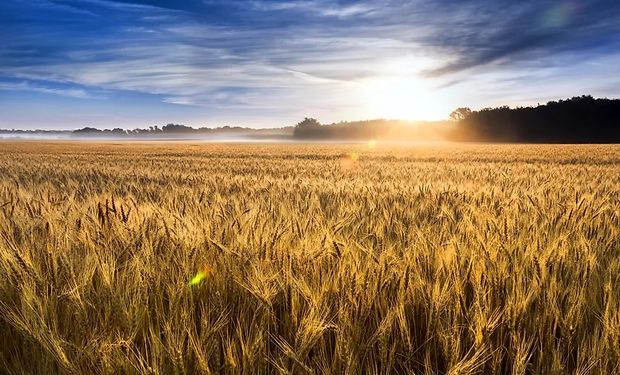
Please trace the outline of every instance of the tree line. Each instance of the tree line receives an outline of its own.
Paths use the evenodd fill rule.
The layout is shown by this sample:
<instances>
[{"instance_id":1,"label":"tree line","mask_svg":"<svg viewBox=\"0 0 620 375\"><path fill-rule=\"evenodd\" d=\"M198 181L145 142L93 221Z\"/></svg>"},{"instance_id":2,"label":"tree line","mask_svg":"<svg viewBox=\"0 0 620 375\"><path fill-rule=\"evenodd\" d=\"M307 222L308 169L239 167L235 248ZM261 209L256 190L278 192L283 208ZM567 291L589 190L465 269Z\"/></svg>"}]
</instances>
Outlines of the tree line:
<instances>
[{"instance_id":1,"label":"tree line","mask_svg":"<svg viewBox=\"0 0 620 375\"><path fill-rule=\"evenodd\" d=\"M450 134L454 124L447 121L413 121L391 120L382 119L347 122L342 122L324 125L314 118L306 118L296 125L293 134L295 138L311 140L357 140L380 139L403 140L401 139L414 140L431 140L445 138Z\"/></svg>"},{"instance_id":2,"label":"tree line","mask_svg":"<svg viewBox=\"0 0 620 375\"><path fill-rule=\"evenodd\" d=\"M273 129L258 129L235 126L226 126L214 128L205 127L195 128L184 125L170 123L161 127L155 125L147 128L125 129L120 128L108 129L99 129L91 127L86 127L72 131L73 135L85 137L110 136L143 136L154 137L177 136L225 135L252 135L256 136L263 135L284 136L292 134L292 127L288 127Z\"/></svg>"},{"instance_id":3,"label":"tree line","mask_svg":"<svg viewBox=\"0 0 620 375\"><path fill-rule=\"evenodd\" d=\"M184 125L170 123L161 127L157 126L128 130L117 128L101 130L91 127L70 131L22 130L0 130L0 135L5 134L30 136L65 135L80 137L200 137L237 136L261 139L333 140L357 140L380 139L405 140L442 140L488 142L559 143L620 143L620 99L596 99L591 96L580 96L564 100L553 101L534 107L522 107L512 108L504 106L473 111L466 107L459 108L451 113L450 120L429 122L392 120L383 119L334 123L325 125L313 118L307 118L293 126L268 129L257 129L233 126L195 128Z\"/></svg>"},{"instance_id":4,"label":"tree line","mask_svg":"<svg viewBox=\"0 0 620 375\"><path fill-rule=\"evenodd\" d=\"M460 108L451 113L451 119L458 124L457 130L453 135L454 140L477 141L541 143L620 143L620 99L596 99L591 96L580 96L565 100L553 101L534 107L526 107L510 108L506 106L495 108L487 108L477 111L472 111L467 108Z\"/></svg>"},{"instance_id":5,"label":"tree line","mask_svg":"<svg viewBox=\"0 0 620 375\"><path fill-rule=\"evenodd\" d=\"M449 121L423 122L411 122L391 120L375 120L337 123L328 125L323 125L313 118L306 118L295 126L294 137L301 139L332 139L347 140L382 138L404 140L435 140L439 139L457 141L494 142L553 143L620 143L620 99L596 99L591 96L580 96L565 100L553 101L534 107L522 107L512 108L505 106L474 111L465 107L453 110Z\"/></svg>"}]
</instances>

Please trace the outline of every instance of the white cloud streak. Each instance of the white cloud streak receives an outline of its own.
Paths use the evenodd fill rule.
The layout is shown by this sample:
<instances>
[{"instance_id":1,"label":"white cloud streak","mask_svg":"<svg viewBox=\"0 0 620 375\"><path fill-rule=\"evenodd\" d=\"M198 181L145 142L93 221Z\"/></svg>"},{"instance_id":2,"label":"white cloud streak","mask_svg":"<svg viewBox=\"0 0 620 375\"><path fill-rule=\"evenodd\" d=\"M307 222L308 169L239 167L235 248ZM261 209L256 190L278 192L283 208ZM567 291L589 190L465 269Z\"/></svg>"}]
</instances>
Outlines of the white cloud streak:
<instances>
[{"instance_id":1,"label":"white cloud streak","mask_svg":"<svg viewBox=\"0 0 620 375\"><path fill-rule=\"evenodd\" d=\"M53 88L35 85L30 82L26 81L16 83L10 82L0 82L0 90L23 91L29 91L42 93L59 95L68 97L79 98L93 98L89 93L82 89L70 88Z\"/></svg>"}]
</instances>

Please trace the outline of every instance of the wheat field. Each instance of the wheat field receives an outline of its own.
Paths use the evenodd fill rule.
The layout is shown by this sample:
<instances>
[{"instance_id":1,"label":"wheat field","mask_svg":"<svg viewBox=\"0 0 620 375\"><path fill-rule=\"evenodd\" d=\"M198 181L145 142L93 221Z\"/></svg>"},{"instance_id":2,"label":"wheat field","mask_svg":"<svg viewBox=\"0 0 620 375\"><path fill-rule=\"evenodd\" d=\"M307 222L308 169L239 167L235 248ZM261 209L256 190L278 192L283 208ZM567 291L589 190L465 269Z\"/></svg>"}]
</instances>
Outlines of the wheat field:
<instances>
[{"instance_id":1,"label":"wheat field","mask_svg":"<svg viewBox=\"0 0 620 375\"><path fill-rule=\"evenodd\" d=\"M2 142L0 152L0 374L305 374L620 374L620 146L504 145L299 145L179 143L70 143Z\"/></svg>"}]
</instances>

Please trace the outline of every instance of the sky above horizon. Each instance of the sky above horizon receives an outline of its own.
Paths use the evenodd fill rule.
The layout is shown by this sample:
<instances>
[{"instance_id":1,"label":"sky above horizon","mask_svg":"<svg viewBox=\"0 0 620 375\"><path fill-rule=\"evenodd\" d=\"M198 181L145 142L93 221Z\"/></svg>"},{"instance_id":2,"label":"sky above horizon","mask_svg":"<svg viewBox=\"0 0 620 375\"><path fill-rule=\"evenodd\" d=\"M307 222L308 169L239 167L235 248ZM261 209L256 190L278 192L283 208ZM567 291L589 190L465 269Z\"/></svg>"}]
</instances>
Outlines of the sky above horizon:
<instances>
[{"instance_id":1,"label":"sky above horizon","mask_svg":"<svg viewBox=\"0 0 620 375\"><path fill-rule=\"evenodd\" d=\"M0 1L0 129L74 129L86 126L134 128L176 123L194 126L221 126L278 127L292 125L307 116L316 117L323 123L378 118L432 120L447 118L453 108L530 105L585 94L601 97L620 97L620 1L616 0L442 0L438 1L266 0L4 0Z\"/></svg>"}]
</instances>

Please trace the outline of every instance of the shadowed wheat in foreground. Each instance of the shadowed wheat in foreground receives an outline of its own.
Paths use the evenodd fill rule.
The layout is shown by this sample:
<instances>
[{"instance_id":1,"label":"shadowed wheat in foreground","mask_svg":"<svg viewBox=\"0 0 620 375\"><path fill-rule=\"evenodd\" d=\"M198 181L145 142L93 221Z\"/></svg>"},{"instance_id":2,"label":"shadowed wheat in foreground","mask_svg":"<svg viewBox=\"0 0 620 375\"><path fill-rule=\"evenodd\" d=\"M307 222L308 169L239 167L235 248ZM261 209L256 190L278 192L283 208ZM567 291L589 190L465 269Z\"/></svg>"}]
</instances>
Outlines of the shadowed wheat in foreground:
<instances>
[{"instance_id":1,"label":"shadowed wheat in foreground","mask_svg":"<svg viewBox=\"0 0 620 375\"><path fill-rule=\"evenodd\" d=\"M375 145L317 146L283 145L99 144L3 143L0 152L0 363L1 373L311 373L512 374L619 373L620 353L620 146L459 146L369 147Z\"/></svg>"}]
</instances>

